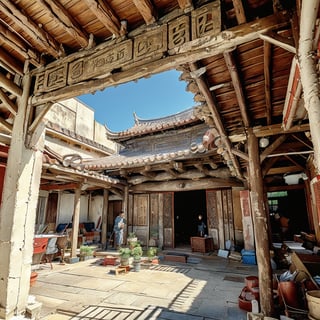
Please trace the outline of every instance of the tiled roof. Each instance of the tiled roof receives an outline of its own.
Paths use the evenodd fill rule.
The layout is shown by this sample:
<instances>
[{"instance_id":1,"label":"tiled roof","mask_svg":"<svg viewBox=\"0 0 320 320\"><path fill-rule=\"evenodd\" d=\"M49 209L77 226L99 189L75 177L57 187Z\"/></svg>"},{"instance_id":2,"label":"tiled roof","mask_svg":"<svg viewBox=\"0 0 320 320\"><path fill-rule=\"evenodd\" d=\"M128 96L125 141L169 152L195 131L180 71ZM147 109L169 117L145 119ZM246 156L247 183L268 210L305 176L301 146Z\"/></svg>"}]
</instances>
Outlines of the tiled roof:
<instances>
[{"instance_id":1,"label":"tiled roof","mask_svg":"<svg viewBox=\"0 0 320 320\"><path fill-rule=\"evenodd\" d=\"M103 145L85 137L74 132L74 131L61 127L59 124L48 121L46 125L47 128L52 130L63 135L76 140L82 143L100 150L104 152L104 153L113 154L114 152L115 151Z\"/></svg>"},{"instance_id":2,"label":"tiled roof","mask_svg":"<svg viewBox=\"0 0 320 320\"><path fill-rule=\"evenodd\" d=\"M130 152L92 160L90 161L84 161L82 164L85 169L92 170L110 170L119 168L134 167L138 167L144 165L149 165L157 163L167 162L171 160L177 160L191 158L207 152L201 143L198 144L194 143L188 148L182 149L176 148L175 150L171 149L170 151L166 152L154 153L150 152L146 153L136 152Z\"/></svg>"},{"instance_id":3,"label":"tiled roof","mask_svg":"<svg viewBox=\"0 0 320 320\"><path fill-rule=\"evenodd\" d=\"M110 140L119 141L124 141L130 139L134 137L146 135L153 133L159 132L164 130L168 130L180 127L200 121L198 117L196 116L194 111L194 107L183 111L176 114L160 118L144 120L139 118L134 114L135 120L135 125L127 130L119 132L113 132L107 128L107 136Z\"/></svg>"},{"instance_id":4,"label":"tiled roof","mask_svg":"<svg viewBox=\"0 0 320 320\"><path fill-rule=\"evenodd\" d=\"M43 168L48 169L52 169L73 175L80 176L86 178L90 178L95 179L106 182L110 184L117 184L120 182L118 179L107 176L103 174L100 174L94 171L90 171L86 170L78 163L77 165L67 162L49 148L47 146L43 154Z\"/></svg>"}]
</instances>

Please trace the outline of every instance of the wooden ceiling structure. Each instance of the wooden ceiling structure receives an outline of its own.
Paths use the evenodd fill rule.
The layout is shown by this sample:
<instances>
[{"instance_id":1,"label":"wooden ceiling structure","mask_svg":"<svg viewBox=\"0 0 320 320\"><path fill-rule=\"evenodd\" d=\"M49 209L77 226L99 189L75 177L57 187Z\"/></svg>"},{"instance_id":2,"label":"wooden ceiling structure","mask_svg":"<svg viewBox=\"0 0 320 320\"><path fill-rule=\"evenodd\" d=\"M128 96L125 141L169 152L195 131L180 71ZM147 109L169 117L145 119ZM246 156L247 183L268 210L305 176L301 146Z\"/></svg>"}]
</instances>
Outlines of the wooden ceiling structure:
<instances>
[{"instance_id":1,"label":"wooden ceiling structure","mask_svg":"<svg viewBox=\"0 0 320 320\"><path fill-rule=\"evenodd\" d=\"M265 180L269 185L283 183L283 174L305 171L307 162L314 153L310 139L308 118L302 101L299 68L295 57L299 39L299 1L253 0L194 1L190 0L114 0L110 1L96 0L0 0L0 126L3 132L10 134L17 111L16 99L22 94L22 77L26 72L31 74L33 80L30 101L30 119L29 128L30 134L41 121L52 103L68 98L135 80L171 69L181 70L181 81L186 81L186 89L194 93L194 101L201 104L200 117L211 126L214 138L220 137L220 145L213 146L221 153L222 164L228 165L232 175L242 180L247 176L248 157L246 141L248 128L252 128L257 138L268 138L268 146L261 149L260 159ZM165 93L163 88L159 88L159 96Z\"/></svg>"}]
</instances>

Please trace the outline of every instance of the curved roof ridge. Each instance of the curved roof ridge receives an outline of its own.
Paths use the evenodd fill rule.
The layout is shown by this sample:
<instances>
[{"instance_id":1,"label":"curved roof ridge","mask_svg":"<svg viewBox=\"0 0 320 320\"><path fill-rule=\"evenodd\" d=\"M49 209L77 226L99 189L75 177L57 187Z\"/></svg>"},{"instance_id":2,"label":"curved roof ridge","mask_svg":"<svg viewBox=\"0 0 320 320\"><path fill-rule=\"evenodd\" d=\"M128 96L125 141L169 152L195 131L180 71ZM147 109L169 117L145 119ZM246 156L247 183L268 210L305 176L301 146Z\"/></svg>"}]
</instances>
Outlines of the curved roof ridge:
<instances>
[{"instance_id":1,"label":"curved roof ridge","mask_svg":"<svg viewBox=\"0 0 320 320\"><path fill-rule=\"evenodd\" d=\"M174 114L169 115L157 118L147 119L143 119L136 115L136 112L135 115L135 122L137 125L141 125L145 123L152 123L166 120L167 121L172 121L176 120L176 118L180 117L187 118L185 117L190 117L194 115L194 108L196 107L190 107L190 108L183 110Z\"/></svg>"},{"instance_id":2,"label":"curved roof ridge","mask_svg":"<svg viewBox=\"0 0 320 320\"><path fill-rule=\"evenodd\" d=\"M195 106L192 107L172 115L166 116L160 118L148 119L140 119L134 112L135 122L134 126L123 131L117 132L113 132L106 127L107 131L107 135L108 139L116 141L124 141L134 137L145 135L156 132L167 130L174 128L183 126L187 124L193 123L197 121L200 121L195 112Z\"/></svg>"}]
</instances>

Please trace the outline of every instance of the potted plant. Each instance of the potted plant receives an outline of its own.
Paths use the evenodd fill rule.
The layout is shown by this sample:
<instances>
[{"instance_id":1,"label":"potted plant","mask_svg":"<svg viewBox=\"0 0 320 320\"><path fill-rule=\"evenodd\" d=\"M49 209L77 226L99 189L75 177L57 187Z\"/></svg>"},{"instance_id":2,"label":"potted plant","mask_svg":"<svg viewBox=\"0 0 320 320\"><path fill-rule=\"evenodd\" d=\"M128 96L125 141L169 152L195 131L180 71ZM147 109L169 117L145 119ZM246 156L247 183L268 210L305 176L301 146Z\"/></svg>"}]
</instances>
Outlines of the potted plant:
<instances>
[{"instance_id":1,"label":"potted plant","mask_svg":"<svg viewBox=\"0 0 320 320\"><path fill-rule=\"evenodd\" d=\"M140 270L141 258L143 252L141 247L140 244L137 244L136 246L131 249L131 255L133 258L133 262L135 272Z\"/></svg>"},{"instance_id":2,"label":"potted plant","mask_svg":"<svg viewBox=\"0 0 320 320\"><path fill-rule=\"evenodd\" d=\"M147 255L150 262L158 264L158 259L157 254L158 248L156 247L149 247L147 251Z\"/></svg>"},{"instance_id":3,"label":"potted plant","mask_svg":"<svg viewBox=\"0 0 320 320\"><path fill-rule=\"evenodd\" d=\"M120 260L120 265L123 266L128 266L129 264L129 259L131 255L131 250L128 248L122 248L119 250Z\"/></svg>"},{"instance_id":4,"label":"potted plant","mask_svg":"<svg viewBox=\"0 0 320 320\"><path fill-rule=\"evenodd\" d=\"M81 246L80 249L80 260L83 261L89 259L93 257L93 249L91 247L87 246Z\"/></svg>"},{"instance_id":5,"label":"potted plant","mask_svg":"<svg viewBox=\"0 0 320 320\"><path fill-rule=\"evenodd\" d=\"M138 241L138 239L135 233L136 232L129 232L128 234L127 241L129 248L132 249L135 247Z\"/></svg>"}]
</instances>

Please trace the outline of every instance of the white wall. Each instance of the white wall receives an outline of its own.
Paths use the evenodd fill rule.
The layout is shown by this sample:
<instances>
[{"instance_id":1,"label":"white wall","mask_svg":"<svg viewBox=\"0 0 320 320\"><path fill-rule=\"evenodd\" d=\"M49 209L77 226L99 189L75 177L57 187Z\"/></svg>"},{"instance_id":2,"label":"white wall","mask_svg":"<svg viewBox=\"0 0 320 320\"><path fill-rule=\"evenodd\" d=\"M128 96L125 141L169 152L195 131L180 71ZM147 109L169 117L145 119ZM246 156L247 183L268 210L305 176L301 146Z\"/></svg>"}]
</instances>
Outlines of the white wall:
<instances>
[{"instance_id":1,"label":"white wall","mask_svg":"<svg viewBox=\"0 0 320 320\"><path fill-rule=\"evenodd\" d=\"M102 219L103 203L103 196L99 196L99 195L91 198L90 209L89 217L89 221L95 222L95 227L97 227L97 223L100 216Z\"/></svg>"},{"instance_id":2,"label":"white wall","mask_svg":"<svg viewBox=\"0 0 320 320\"><path fill-rule=\"evenodd\" d=\"M60 193L59 198L57 222L57 226L60 223L67 223L72 221L72 217L74 208L74 194L68 193ZM84 222L88 221L88 196L81 196L80 203L80 216L79 220L80 222Z\"/></svg>"}]
</instances>

